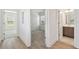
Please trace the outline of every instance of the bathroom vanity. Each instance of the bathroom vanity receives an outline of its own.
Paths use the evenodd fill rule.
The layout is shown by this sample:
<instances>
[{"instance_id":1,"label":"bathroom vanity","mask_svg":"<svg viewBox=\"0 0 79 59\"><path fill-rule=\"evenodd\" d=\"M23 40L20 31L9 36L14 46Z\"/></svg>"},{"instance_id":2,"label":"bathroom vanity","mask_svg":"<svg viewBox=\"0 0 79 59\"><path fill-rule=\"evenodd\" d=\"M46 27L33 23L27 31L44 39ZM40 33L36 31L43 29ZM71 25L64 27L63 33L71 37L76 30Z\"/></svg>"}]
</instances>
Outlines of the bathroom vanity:
<instances>
[{"instance_id":1,"label":"bathroom vanity","mask_svg":"<svg viewBox=\"0 0 79 59\"><path fill-rule=\"evenodd\" d=\"M68 36L66 37L74 38L74 26L63 26L63 36Z\"/></svg>"}]
</instances>

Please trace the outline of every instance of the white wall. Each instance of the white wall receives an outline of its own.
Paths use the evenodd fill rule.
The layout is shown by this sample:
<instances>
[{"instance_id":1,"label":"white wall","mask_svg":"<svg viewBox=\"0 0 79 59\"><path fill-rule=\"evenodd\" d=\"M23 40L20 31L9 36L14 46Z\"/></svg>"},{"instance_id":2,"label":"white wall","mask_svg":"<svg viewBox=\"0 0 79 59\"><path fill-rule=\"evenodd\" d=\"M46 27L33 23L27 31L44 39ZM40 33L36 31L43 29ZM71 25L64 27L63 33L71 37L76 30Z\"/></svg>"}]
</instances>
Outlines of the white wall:
<instances>
[{"instance_id":1,"label":"white wall","mask_svg":"<svg viewBox=\"0 0 79 59\"><path fill-rule=\"evenodd\" d=\"M40 16L44 14L44 10L42 9L32 9L31 12L31 30L33 31L37 29L38 29L38 28L40 25ZM40 13L42 14L39 14Z\"/></svg>"},{"instance_id":2,"label":"white wall","mask_svg":"<svg viewBox=\"0 0 79 59\"><path fill-rule=\"evenodd\" d=\"M2 38L2 22L1 13L1 9L0 12L0 42Z\"/></svg>"},{"instance_id":3,"label":"white wall","mask_svg":"<svg viewBox=\"0 0 79 59\"><path fill-rule=\"evenodd\" d=\"M30 25L31 27L30 22L30 10L28 9L24 10L20 10L20 15L19 24L19 35L20 37L27 47L29 47L31 44L31 30ZM22 13L21 12L24 12L24 23L22 23L22 19L23 21L22 17Z\"/></svg>"},{"instance_id":4,"label":"white wall","mask_svg":"<svg viewBox=\"0 0 79 59\"><path fill-rule=\"evenodd\" d=\"M34 11L33 9L31 12L31 16L30 14L31 18L31 30L33 31L37 29L39 25L39 17L38 13L32 11Z\"/></svg>"},{"instance_id":5,"label":"white wall","mask_svg":"<svg viewBox=\"0 0 79 59\"><path fill-rule=\"evenodd\" d=\"M3 18L3 13L1 9L0 12L0 41L4 39L3 32L3 20L4 16Z\"/></svg>"},{"instance_id":6,"label":"white wall","mask_svg":"<svg viewBox=\"0 0 79 59\"><path fill-rule=\"evenodd\" d=\"M62 25L63 27L66 23L66 20L65 13L62 13L61 17L63 25Z\"/></svg>"},{"instance_id":7,"label":"white wall","mask_svg":"<svg viewBox=\"0 0 79 59\"><path fill-rule=\"evenodd\" d=\"M0 11L0 40L1 38L1 9Z\"/></svg>"},{"instance_id":8,"label":"white wall","mask_svg":"<svg viewBox=\"0 0 79 59\"><path fill-rule=\"evenodd\" d=\"M58 28L59 36L60 41L63 37L63 26L64 26L66 22L65 13L63 11L62 14L60 9L59 12L59 16L58 14L59 18L59 20L58 18L59 23L58 27L59 29Z\"/></svg>"},{"instance_id":9,"label":"white wall","mask_svg":"<svg viewBox=\"0 0 79 59\"><path fill-rule=\"evenodd\" d=\"M74 34L75 32L74 36L75 34L74 41L74 46L77 48L79 48L79 9L77 9L74 11L75 21L75 27Z\"/></svg>"},{"instance_id":10,"label":"white wall","mask_svg":"<svg viewBox=\"0 0 79 59\"><path fill-rule=\"evenodd\" d=\"M18 9L17 14L17 36L19 36L19 33L20 31L19 32L20 28L19 30L20 26L19 27L20 23L20 11Z\"/></svg>"},{"instance_id":11,"label":"white wall","mask_svg":"<svg viewBox=\"0 0 79 59\"><path fill-rule=\"evenodd\" d=\"M50 9L45 11L48 12L46 14L46 18L47 16L46 21L46 45L47 47L51 47L58 39L58 23L57 12L59 12L55 9Z\"/></svg>"}]
</instances>

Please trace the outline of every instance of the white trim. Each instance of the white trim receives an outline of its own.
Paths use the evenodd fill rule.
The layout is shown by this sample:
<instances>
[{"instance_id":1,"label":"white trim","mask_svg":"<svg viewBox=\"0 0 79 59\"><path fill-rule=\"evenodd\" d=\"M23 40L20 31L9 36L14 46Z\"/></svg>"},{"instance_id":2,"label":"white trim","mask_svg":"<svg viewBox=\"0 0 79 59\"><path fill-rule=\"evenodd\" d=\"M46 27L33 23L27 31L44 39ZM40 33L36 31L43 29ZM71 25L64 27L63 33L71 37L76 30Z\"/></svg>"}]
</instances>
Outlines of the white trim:
<instances>
[{"instance_id":1,"label":"white trim","mask_svg":"<svg viewBox=\"0 0 79 59\"><path fill-rule=\"evenodd\" d=\"M78 19L76 18L78 18L78 14L77 13L79 12L75 12L79 10L75 10L74 13L74 20L75 18L74 24L75 22L74 31L74 47L79 48L78 43L78 28L77 30L78 26L77 27L78 22L77 24Z\"/></svg>"},{"instance_id":2,"label":"white trim","mask_svg":"<svg viewBox=\"0 0 79 59\"><path fill-rule=\"evenodd\" d=\"M45 13L45 18L46 16L45 23L45 45L47 45L46 41L47 39L47 32L48 30L47 25L48 19L47 15L48 17L48 12L46 8Z\"/></svg>"}]
</instances>

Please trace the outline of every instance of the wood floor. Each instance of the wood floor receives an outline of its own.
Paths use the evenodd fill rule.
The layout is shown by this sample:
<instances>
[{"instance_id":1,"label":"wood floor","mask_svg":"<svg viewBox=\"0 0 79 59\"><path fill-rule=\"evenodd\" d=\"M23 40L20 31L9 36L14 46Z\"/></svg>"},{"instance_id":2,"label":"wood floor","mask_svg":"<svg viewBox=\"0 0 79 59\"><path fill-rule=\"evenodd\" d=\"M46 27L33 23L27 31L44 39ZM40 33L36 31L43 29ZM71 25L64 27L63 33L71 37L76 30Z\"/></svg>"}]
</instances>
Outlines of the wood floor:
<instances>
[{"instance_id":1,"label":"wood floor","mask_svg":"<svg viewBox=\"0 0 79 59\"><path fill-rule=\"evenodd\" d=\"M0 43L0 49L26 49L27 47L20 39L16 38L10 38L12 39L7 39Z\"/></svg>"},{"instance_id":2,"label":"wood floor","mask_svg":"<svg viewBox=\"0 0 79 59\"><path fill-rule=\"evenodd\" d=\"M67 44L75 46L74 45L74 38L70 38L65 36L64 35L62 39L59 40L62 42Z\"/></svg>"},{"instance_id":3,"label":"wood floor","mask_svg":"<svg viewBox=\"0 0 79 59\"><path fill-rule=\"evenodd\" d=\"M1 44L0 42L0 49L74 49L73 44L73 39L65 37L62 37L64 38L58 41L53 45L49 48L46 47L45 44L43 33L42 33L39 31L38 31L36 32L35 33L32 38L32 43L31 47L28 48L21 40L17 38L8 39L4 40ZM38 35L38 33L39 33L39 34ZM40 34L42 35L39 35Z\"/></svg>"},{"instance_id":4,"label":"wood floor","mask_svg":"<svg viewBox=\"0 0 79 59\"><path fill-rule=\"evenodd\" d=\"M67 37L63 37L62 39L58 41L53 45L52 46L51 48L58 49L75 49L74 44L74 39Z\"/></svg>"},{"instance_id":5,"label":"wood floor","mask_svg":"<svg viewBox=\"0 0 79 59\"><path fill-rule=\"evenodd\" d=\"M44 39L45 41L44 35L42 31L35 31L32 36L32 44L31 48L34 49L47 49L46 45L45 47L45 43ZM63 38L55 43L55 44L48 48L49 49L74 49L73 45L74 47L74 39L72 38L67 37L63 37Z\"/></svg>"},{"instance_id":6,"label":"wood floor","mask_svg":"<svg viewBox=\"0 0 79 59\"><path fill-rule=\"evenodd\" d=\"M51 48L58 49L75 49L75 47L66 43L60 41L56 42L54 45L53 44Z\"/></svg>"},{"instance_id":7,"label":"wood floor","mask_svg":"<svg viewBox=\"0 0 79 59\"><path fill-rule=\"evenodd\" d=\"M31 41L32 45L31 48L34 49L45 49L46 48L45 43L45 39L44 32L40 31L36 30L38 31L34 31L32 34L32 43Z\"/></svg>"}]
</instances>

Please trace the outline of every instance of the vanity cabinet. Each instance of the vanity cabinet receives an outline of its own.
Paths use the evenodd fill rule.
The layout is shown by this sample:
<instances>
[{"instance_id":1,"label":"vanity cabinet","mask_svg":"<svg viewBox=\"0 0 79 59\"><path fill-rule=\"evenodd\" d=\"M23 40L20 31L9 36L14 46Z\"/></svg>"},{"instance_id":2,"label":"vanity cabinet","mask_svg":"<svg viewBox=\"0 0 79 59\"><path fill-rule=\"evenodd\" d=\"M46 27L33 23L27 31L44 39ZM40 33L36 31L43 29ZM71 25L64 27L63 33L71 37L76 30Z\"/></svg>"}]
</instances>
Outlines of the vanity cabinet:
<instances>
[{"instance_id":1,"label":"vanity cabinet","mask_svg":"<svg viewBox=\"0 0 79 59\"><path fill-rule=\"evenodd\" d=\"M69 37L74 38L74 27L63 27L63 36L65 36Z\"/></svg>"}]
</instances>

